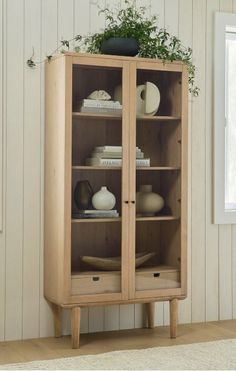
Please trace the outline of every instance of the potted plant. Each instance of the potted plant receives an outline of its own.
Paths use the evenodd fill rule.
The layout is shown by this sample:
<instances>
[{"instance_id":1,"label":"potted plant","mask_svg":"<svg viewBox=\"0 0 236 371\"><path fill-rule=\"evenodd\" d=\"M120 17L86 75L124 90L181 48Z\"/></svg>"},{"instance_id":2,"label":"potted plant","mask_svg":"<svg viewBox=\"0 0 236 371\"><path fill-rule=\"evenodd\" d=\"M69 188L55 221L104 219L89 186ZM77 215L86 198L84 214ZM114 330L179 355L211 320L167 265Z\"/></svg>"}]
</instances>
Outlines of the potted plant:
<instances>
[{"instance_id":1,"label":"potted plant","mask_svg":"<svg viewBox=\"0 0 236 371\"><path fill-rule=\"evenodd\" d=\"M195 67L192 61L192 48L184 46L176 36L172 35L164 28L158 28L157 21L158 18L155 14L148 18L146 15L147 7L143 6L136 8L133 0L125 0L125 8L117 8L114 10L108 8L100 9L99 13L105 15L106 26L103 31L86 36L82 38L85 51L96 54L136 55L140 57L151 58L157 58L165 61L181 61L188 66L189 78L189 90L196 97L199 92L199 88L194 85L195 73ZM77 47L77 52L81 49Z\"/></svg>"},{"instance_id":2,"label":"potted plant","mask_svg":"<svg viewBox=\"0 0 236 371\"><path fill-rule=\"evenodd\" d=\"M195 86L194 82L195 78L195 67L192 61L192 48L184 46L176 36L172 35L164 28L158 28L157 21L158 18L155 14L150 17L146 16L147 7L143 6L136 8L134 0L125 0L125 8L118 7L113 10L106 7L100 10L99 14L103 13L105 17L106 26L102 32L98 32L93 34L84 36L78 35L68 41L62 39L60 47L55 50L52 54L58 51L65 52L66 47L69 51L71 41L77 42L77 46L73 49L77 52L83 51L95 54L110 54L136 56L147 58L157 58L163 60L163 62L170 61L181 61L188 66L189 78L189 91L196 97L199 92L199 88ZM36 65L32 57L26 62L30 68ZM48 60L52 59L52 55L48 55Z\"/></svg>"}]
</instances>

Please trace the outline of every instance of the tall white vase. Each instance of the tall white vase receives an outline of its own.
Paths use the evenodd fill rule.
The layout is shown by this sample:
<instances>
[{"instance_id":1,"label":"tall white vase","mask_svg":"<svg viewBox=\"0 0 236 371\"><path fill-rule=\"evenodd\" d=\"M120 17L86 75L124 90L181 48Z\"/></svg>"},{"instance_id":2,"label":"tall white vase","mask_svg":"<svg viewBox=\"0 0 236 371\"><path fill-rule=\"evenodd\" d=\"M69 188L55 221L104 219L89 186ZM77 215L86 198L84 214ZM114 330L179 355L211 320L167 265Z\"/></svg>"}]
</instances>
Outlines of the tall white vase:
<instances>
[{"instance_id":1,"label":"tall white vase","mask_svg":"<svg viewBox=\"0 0 236 371\"><path fill-rule=\"evenodd\" d=\"M108 191L106 186L102 186L100 190L93 195L92 200L92 204L95 209L100 210L111 210L115 206L116 200L115 196L109 191Z\"/></svg>"}]
</instances>

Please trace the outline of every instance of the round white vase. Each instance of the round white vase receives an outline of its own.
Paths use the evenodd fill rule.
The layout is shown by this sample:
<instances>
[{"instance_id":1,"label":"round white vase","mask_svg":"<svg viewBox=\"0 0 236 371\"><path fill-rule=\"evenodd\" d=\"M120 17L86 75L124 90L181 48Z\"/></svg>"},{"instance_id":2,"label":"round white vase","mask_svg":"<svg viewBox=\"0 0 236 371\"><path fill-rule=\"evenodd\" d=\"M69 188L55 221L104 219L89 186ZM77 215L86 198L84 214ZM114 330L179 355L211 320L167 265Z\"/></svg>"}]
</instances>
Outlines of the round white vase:
<instances>
[{"instance_id":1,"label":"round white vase","mask_svg":"<svg viewBox=\"0 0 236 371\"><path fill-rule=\"evenodd\" d=\"M116 200L115 196L109 191L108 191L106 186L102 186L100 190L93 195L92 200L92 204L95 209L100 210L111 210L115 206Z\"/></svg>"},{"instance_id":2,"label":"round white vase","mask_svg":"<svg viewBox=\"0 0 236 371\"><path fill-rule=\"evenodd\" d=\"M152 185L141 185L139 189L139 192L136 193L136 210L137 214L143 215L146 216L153 216L164 207L164 200L159 194L152 192Z\"/></svg>"}]
</instances>

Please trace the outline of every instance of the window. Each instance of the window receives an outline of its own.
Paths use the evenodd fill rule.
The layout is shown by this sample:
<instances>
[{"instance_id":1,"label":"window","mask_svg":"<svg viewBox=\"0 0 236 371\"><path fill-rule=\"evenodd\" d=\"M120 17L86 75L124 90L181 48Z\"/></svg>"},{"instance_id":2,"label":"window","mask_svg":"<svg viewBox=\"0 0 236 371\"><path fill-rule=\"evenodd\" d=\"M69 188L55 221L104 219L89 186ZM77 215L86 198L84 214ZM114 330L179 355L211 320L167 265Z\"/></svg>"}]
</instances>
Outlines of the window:
<instances>
[{"instance_id":1,"label":"window","mask_svg":"<svg viewBox=\"0 0 236 371\"><path fill-rule=\"evenodd\" d=\"M214 222L218 224L224 223L229 224L236 223L236 14L216 13L215 22L215 57L214 102Z\"/></svg>"}]
</instances>

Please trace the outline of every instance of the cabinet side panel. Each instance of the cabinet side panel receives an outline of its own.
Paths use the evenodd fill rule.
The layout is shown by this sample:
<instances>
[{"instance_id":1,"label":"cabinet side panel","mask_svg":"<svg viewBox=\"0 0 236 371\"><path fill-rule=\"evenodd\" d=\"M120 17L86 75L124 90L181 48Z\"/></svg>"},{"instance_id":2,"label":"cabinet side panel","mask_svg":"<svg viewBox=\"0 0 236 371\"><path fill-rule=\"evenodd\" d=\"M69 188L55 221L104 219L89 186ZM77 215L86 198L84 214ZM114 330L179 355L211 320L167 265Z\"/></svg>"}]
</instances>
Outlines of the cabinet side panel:
<instances>
[{"instance_id":1,"label":"cabinet side panel","mask_svg":"<svg viewBox=\"0 0 236 371\"><path fill-rule=\"evenodd\" d=\"M45 121L45 185L44 208L45 217L44 220L44 290L46 298L57 303L62 302L63 290L64 255L64 180L65 138L65 58L59 58L46 64L45 99L45 110L46 114Z\"/></svg>"}]
</instances>

